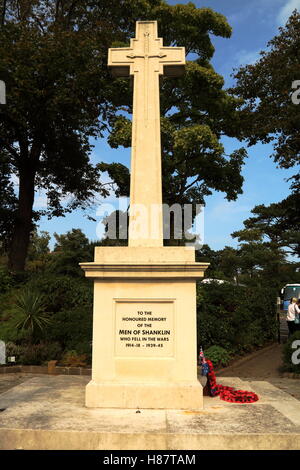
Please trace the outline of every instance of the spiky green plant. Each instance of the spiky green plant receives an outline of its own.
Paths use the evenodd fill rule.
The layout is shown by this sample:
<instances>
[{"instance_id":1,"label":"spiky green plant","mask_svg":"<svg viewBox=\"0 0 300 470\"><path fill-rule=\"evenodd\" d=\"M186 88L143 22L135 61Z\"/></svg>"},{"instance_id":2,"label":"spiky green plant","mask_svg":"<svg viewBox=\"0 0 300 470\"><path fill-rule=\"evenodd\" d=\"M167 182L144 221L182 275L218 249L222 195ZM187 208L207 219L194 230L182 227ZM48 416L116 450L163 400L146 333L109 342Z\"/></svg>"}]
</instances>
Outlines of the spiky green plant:
<instances>
[{"instance_id":1,"label":"spiky green plant","mask_svg":"<svg viewBox=\"0 0 300 470\"><path fill-rule=\"evenodd\" d=\"M28 289L21 292L16 296L14 308L14 312L16 315L16 328L19 329L28 331L31 341L38 330L43 331L45 327L51 323L51 319L49 314L45 310L45 300L43 296L37 292Z\"/></svg>"}]
</instances>

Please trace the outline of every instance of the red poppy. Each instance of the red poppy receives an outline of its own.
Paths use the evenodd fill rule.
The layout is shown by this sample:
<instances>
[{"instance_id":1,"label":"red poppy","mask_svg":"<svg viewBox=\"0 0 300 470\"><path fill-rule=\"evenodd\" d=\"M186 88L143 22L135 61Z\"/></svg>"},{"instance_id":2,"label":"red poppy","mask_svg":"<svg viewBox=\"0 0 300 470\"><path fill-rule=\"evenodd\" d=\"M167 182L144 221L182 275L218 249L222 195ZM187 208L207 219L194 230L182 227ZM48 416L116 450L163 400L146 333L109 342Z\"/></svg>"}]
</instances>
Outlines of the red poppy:
<instances>
[{"instance_id":1,"label":"red poppy","mask_svg":"<svg viewBox=\"0 0 300 470\"><path fill-rule=\"evenodd\" d=\"M217 396L219 395L221 399L228 402L237 403L252 403L258 401L259 398L258 395L253 392L246 391L240 390L236 390L232 387L225 386L216 383L216 377L214 371L213 365L211 361L207 359L206 361L209 367L209 371L207 375L208 379L208 384L210 391L211 396Z\"/></svg>"}]
</instances>

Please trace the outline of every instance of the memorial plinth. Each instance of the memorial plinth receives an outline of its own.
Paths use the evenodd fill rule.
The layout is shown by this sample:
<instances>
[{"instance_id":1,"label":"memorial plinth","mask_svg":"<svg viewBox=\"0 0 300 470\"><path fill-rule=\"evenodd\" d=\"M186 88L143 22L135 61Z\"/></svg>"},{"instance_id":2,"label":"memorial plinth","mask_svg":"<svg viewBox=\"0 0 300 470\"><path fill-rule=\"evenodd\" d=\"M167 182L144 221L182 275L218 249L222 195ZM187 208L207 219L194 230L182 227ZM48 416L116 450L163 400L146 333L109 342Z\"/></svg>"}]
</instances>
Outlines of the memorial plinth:
<instances>
[{"instance_id":1,"label":"memorial plinth","mask_svg":"<svg viewBox=\"0 0 300 470\"><path fill-rule=\"evenodd\" d=\"M194 262L194 249L182 247L144 248L118 247L98 247L95 251L95 263L81 263L87 277L94 278L94 311L92 380L88 385L86 391L86 405L91 407L202 409L202 388L197 379L196 320L196 280L202 277L207 264Z\"/></svg>"},{"instance_id":2,"label":"memorial plinth","mask_svg":"<svg viewBox=\"0 0 300 470\"><path fill-rule=\"evenodd\" d=\"M166 72L173 76L178 65L181 73L184 62L184 48L162 47L162 39L157 38L157 23L153 21L137 22L136 38L132 39L130 47L109 50L109 65L116 68L117 77L129 73L134 76L134 95L130 194L131 206L129 217L129 247L96 247L93 263L80 263L86 275L94 280L93 348L92 379L86 389L86 407L118 408L201 409L203 405L202 388L197 378L196 317L196 280L202 278L208 263L195 263L195 250L190 247L163 247L163 241L161 208L162 204L159 101L159 76ZM150 231L145 231L144 219L141 215L141 205L148 217ZM156 219L149 215L154 204L158 210Z\"/></svg>"}]
</instances>

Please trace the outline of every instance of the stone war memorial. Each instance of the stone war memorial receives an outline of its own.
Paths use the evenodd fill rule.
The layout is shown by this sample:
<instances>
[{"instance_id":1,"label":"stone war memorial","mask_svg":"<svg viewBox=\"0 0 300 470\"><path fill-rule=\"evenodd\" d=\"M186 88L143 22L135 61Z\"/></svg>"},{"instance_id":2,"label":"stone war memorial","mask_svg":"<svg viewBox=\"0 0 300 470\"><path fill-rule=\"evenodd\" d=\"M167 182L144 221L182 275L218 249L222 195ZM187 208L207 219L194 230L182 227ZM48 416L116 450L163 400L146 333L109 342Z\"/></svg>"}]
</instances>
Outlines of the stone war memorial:
<instances>
[{"instance_id":1,"label":"stone war memorial","mask_svg":"<svg viewBox=\"0 0 300 470\"><path fill-rule=\"evenodd\" d=\"M89 368L55 366L56 361L50 361L47 366L5 365L4 343L0 341L0 416L0 450L103 450L105 460L96 455L97 464L120 463L111 451L159 450L158 461L152 452L147 463L168 463L160 457L174 456L174 463L202 463L202 455L193 452L199 450L282 450L300 449L300 418L299 387L294 379L284 379L257 374L256 364L261 356L259 350L216 373L221 376L221 384L217 384L211 361L206 349L197 351L196 296L196 282L203 277L208 264L195 262L195 246L163 246L165 223L162 196L159 87L161 77L176 77L185 71L185 51L183 47L165 47L159 35L156 21L137 21L135 36L128 47L109 48L108 65L116 77L133 77L133 106L130 205L128 246L101 246L95 248L94 261L80 263L81 268L94 284L92 372ZM206 368L207 382L204 395L197 373L198 352L203 374ZM175 459L174 451L191 450L198 461ZM275 345L271 344L262 350L272 361ZM245 372L253 367L256 373L248 376Z\"/></svg>"},{"instance_id":2,"label":"stone war memorial","mask_svg":"<svg viewBox=\"0 0 300 470\"><path fill-rule=\"evenodd\" d=\"M112 408L201 409L203 405L202 388L197 378L196 317L196 280L202 278L208 263L195 263L195 251L193 247L163 247L162 189L160 129L159 81L161 75L174 77L184 72L185 52L184 47L164 47L162 39L157 36L157 21L138 21L136 25L136 37L131 40L130 47L114 48L109 49L108 64L116 77L132 75L134 79L129 227L128 247L96 247L94 262L80 264L86 275L94 280L93 356L92 363L92 379L86 388L86 407Z\"/></svg>"}]
</instances>

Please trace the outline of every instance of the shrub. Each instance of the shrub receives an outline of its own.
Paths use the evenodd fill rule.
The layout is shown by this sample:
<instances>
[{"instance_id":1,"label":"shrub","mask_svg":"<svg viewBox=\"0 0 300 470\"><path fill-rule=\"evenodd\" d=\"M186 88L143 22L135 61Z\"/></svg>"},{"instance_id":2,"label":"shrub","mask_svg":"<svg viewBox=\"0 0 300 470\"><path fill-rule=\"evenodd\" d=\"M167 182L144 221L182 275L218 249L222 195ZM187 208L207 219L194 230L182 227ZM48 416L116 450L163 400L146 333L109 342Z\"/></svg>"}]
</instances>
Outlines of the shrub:
<instances>
[{"instance_id":1,"label":"shrub","mask_svg":"<svg viewBox=\"0 0 300 470\"><path fill-rule=\"evenodd\" d=\"M230 284L214 284L200 284L197 289L197 303L198 307L197 311L198 325L197 330L198 342L198 346L202 345L206 350L211 346L216 345L221 347L234 354L239 354L247 352L275 340L278 326L276 317L275 304L276 293L269 289L256 286L250 287L238 286Z\"/></svg>"},{"instance_id":2,"label":"shrub","mask_svg":"<svg viewBox=\"0 0 300 470\"><path fill-rule=\"evenodd\" d=\"M83 367L86 366L86 359L87 359L85 354L78 354L76 350L71 350L73 351L67 351L63 356L62 361L61 359L61 364L67 366L79 367Z\"/></svg>"},{"instance_id":3,"label":"shrub","mask_svg":"<svg viewBox=\"0 0 300 470\"><path fill-rule=\"evenodd\" d=\"M37 291L47 299L46 310L55 313L65 309L77 308L79 306L88 306L92 308L93 298L93 287L91 282L84 278L75 278L65 275L59 275L48 273L47 273L33 277L27 284L29 289Z\"/></svg>"},{"instance_id":4,"label":"shrub","mask_svg":"<svg viewBox=\"0 0 300 470\"><path fill-rule=\"evenodd\" d=\"M4 340L7 344L10 342L18 344L23 341L29 341L29 332L25 330L18 330L16 327L16 319L12 312L10 308L8 308L8 312L2 313L2 317L0 319L0 339Z\"/></svg>"},{"instance_id":5,"label":"shrub","mask_svg":"<svg viewBox=\"0 0 300 470\"><path fill-rule=\"evenodd\" d=\"M7 356L16 356L16 364L29 365L40 365L51 360L59 360L62 355L62 349L58 342L21 345L17 345L9 341L6 345L6 352Z\"/></svg>"},{"instance_id":6,"label":"shrub","mask_svg":"<svg viewBox=\"0 0 300 470\"><path fill-rule=\"evenodd\" d=\"M13 310L16 316L16 328L29 331L29 334L32 340L33 339L37 331L42 331L51 321L47 312L45 312L45 300L43 296L37 292L34 291L27 288L19 293L16 297L13 307Z\"/></svg>"},{"instance_id":7,"label":"shrub","mask_svg":"<svg viewBox=\"0 0 300 470\"><path fill-rule=\"evenodd\" d=\"M23 348L21 345L16 345L15 343L11 342L7 342L6 345L6 357L14 356L16 360L16 363L20 363L20 359L22 354Z\"/></svg>"},{"instance_id":8,"label":"shrub","mask_svg":"<svg viewBox=\"0 0 300 470\"><path fill-rule=\"evenodd\" d=\"M63 350L75 350L80 354L84 354L91 355L92 327L92 307L79 307L71 309L66 309L56 313L52 318L54 322L46 329L45 334L48 341L59 341L62 346Z\"/></svg>"},{"instance_id":9,"label":"shrub","mask_svg":"<svg viewBox=\"0 0 300 470\"><path fill-rule=\"evenodd\" d=\"M13 283L13 279L12 277L5 267L1 266L0 267L0 293L2 294L6 292L12 287Z\"/></svg>"},{"instance_id":10,"label":"shrub","mask_svg":"<svg viewBox=\"0 0 300 470\"><path fill-rule=\"evenodd\" d=\"M290 336L288 340L283 346L282 351L283 355L282 356L283 360L284 368L288 371L300 374L300 363L296 364L293 364L292 360L293 352L294 354L298 348L299 350L300 344L300 331L296 331L293 335ZM292 347L294 341L298 341L297 340L299 341L298 345L295 344L296 348ZM300 352L298 355L296 352L296 359L300 360Z\"/></svg>"},{"instance_id":11,"label":"shrub","mask_svg":"<svg viewBox=\"0 0 300 470\"><path fill-rule=\"evenodd\" d=\"M62 351L59 343L40 343L40 344L24 346L21 354L20 361L23 365L40 365L51 360L59 360Z\"/></svg>"},{"instance_id":12,"label":"shrub","mask_svg":"<svg viewBox=\"0 0 300 470\"><path fill-rule=\"evenodd\" d=\"M0 339L17 344L25 344L29 342L34 344L59 342L62 350L76 350L78 354L86 354L87 360L91 361L92 321L93 290L92 283L84 278L74 278L63 275L58 276L53 274L46 273L33 276L20 291L14 288L0 297ZM49 317L52 323L48 323L48 314L45 322L41 323L42 328L36 327L33 336L31 330L17 329L16 324L21 325L20 321L23 317L23 323L27 319L27 324L33 316L24 316L15 310L14 299L24 291L35 293L42 300L37 318L40 321L40 313L50 312ZM38 361L34 351L32 360ZM28 361L29 352L26 356L26 361Z\"/></svg>"},{"instance_id":13,"label":"shrub","mask_svg":"<svg viewBox=\"0 0 300 470\"><path fill-rule=\"evenodd\" d=\"M219 346L215 345L208 348L204 353L206 358L211 360L214 366L214 367L221 366L225 367L229 362L231 358L231 356L229 352L225 349Z\"/></svg>"}]
</instances>

